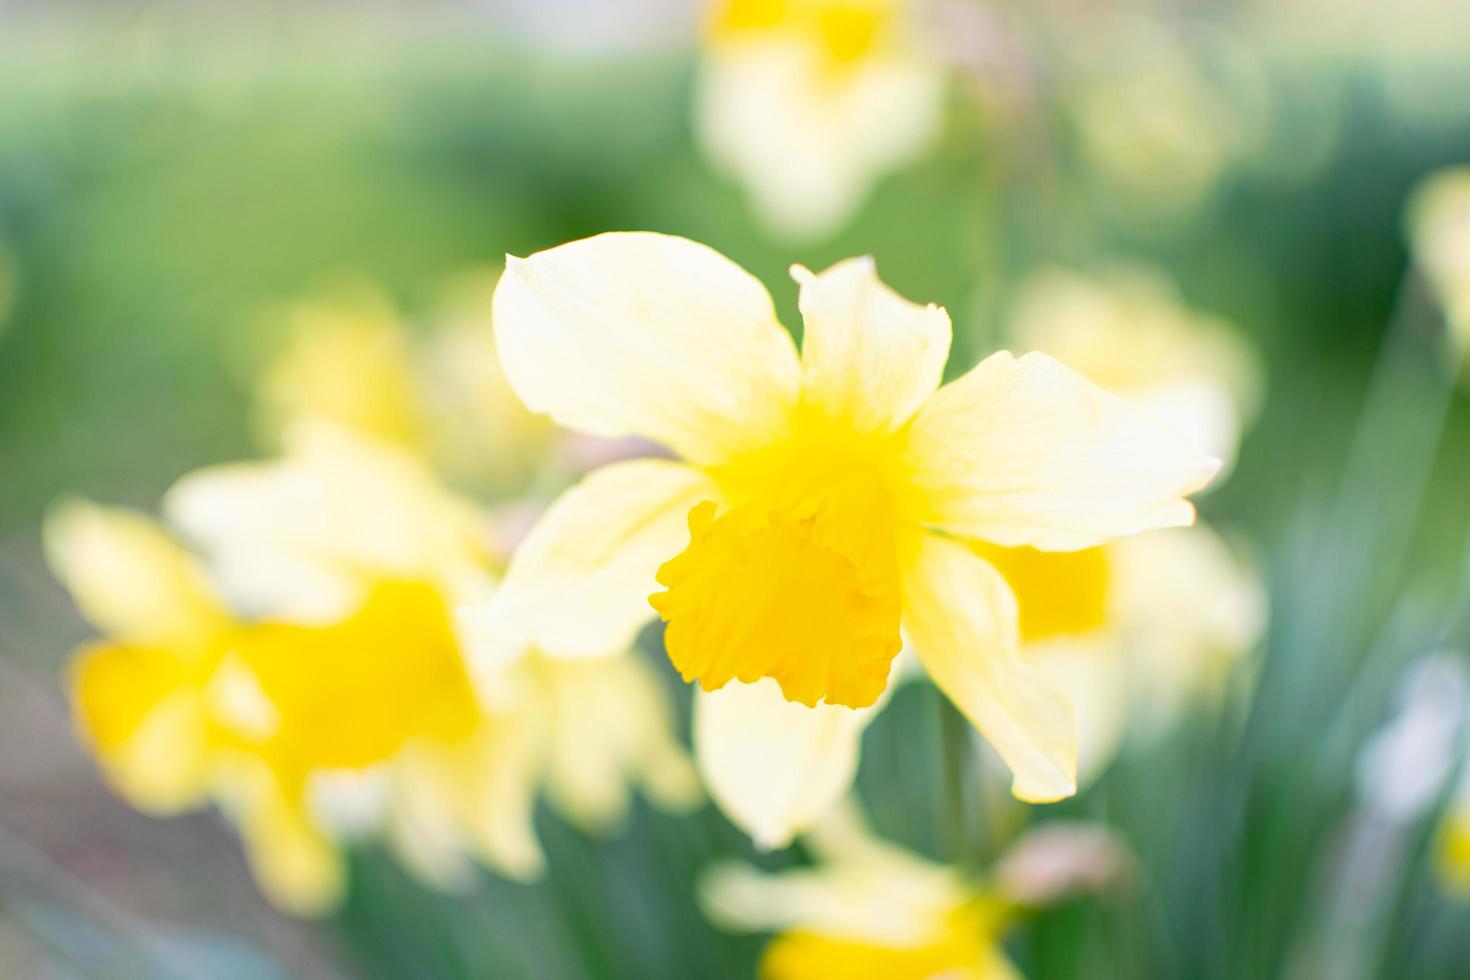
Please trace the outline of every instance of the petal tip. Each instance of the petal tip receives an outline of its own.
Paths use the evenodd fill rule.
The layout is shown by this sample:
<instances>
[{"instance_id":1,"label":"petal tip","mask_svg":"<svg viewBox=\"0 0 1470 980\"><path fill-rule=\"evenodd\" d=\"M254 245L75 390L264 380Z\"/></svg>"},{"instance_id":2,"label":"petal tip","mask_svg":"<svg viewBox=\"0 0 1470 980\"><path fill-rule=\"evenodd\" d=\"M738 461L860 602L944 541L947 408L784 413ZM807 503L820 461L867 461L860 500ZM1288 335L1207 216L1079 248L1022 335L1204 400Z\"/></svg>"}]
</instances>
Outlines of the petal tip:
<instances>
[{"instance_id":1,"label":"petal tip","mask_svg":"<svg viewBox=\"0 0 1470 980\"><path fill-rule=\"evenodd\" d=\"M1017 777L1013 782L1012 793L1017 799L1030 804L1047 804L1059 802L1075 795L1077 791L1077 783L1074 764L1071 773L1056 772L1055 778L1042 779Z\"/></svg>"},{"instance_id":2,"label":"petal tip","mask_svg":"<svg viewBox=\"0 0 1470 980\"><path fill-rule=\"evenodd\" d=\"M1194 468L1193 478L1196 483L1194 490L1201 490L1210 484L1222 470L1224 465L1223 458L1215 456L1201 454Z\"/></svg>"}]
</instances>

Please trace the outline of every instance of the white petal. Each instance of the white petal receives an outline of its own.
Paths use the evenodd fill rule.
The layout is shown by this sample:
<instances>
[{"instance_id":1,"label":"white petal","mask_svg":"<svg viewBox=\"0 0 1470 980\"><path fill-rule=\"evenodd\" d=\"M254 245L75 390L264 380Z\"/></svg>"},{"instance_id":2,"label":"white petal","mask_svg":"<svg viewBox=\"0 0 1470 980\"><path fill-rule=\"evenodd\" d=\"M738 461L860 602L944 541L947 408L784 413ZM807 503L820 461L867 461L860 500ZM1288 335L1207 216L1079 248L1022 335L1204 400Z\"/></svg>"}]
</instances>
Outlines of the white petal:
<instances>
[{"instance_id":1,"label":"white petal","mask_svg":"<svg viewBox=\"0 0 1470 980\"><path fill-rule=\"evenodd\" d=\"M916 654L934 681L997 750L1014 775L1013 793L1028 802L1050 802L1075 793L1077 745L1071 710L1066 698L1019 654L1016 599L1002 577L992 567L960 544L926 533L904 575L904 628Z\"/></svg>"},{"instance_id":2,"label":"white petal","mask_svg":"<svg viewBox=\"0 0 1470 980\"><path fill-rule=\"evenodd\" d=\"M800 307L805 323L802 352L802 401L829 418L841 420L862 432L889 432L903 425L940 384L952 334L948 313L934 305L920 306L904 299L880 281L872 258L847 259L818 275L798 266L792 272L801 285Z\"/></svg>"},{"instance_id":3,"label":"white petal","mask_svg":"<svg viewBox=\"0 0 1470 980\"><path fill-rule=\"evenodd\" d=\"M96 627L122 642L164 648L180 655L209 641L228 624L227 615L195 560L154 521L138 513L73 501L60 505L47 519L44 536L48 560L55 574L67 586L79 608Z\"/></svg>"},{"instance_id":4,"label":"white petal","mask_svg":"<svg viewBox=\"0 0 1470 980\"><path fill-rule=\"evenodd\" d=\"M774 439L785 431L799 381L793 341L777 320L769 294L755 278L710 248L678 237L648 233L608 233L537 253L522 261L510 257L494 298L495 329L506 377L526 405L568 427L599 436L642 435L666 445L682 456L699 463L715 463Z\"/></svg>"},{"instance_id":5,"label":"white petal","mask_svg":"<svg viewBox=\"0 0 1470 980\"><path fill-rule=\"evenodd\" d=\"M715 692L696 691L694 737L697 763L712 797L731 821L751 835L758 847L772 849L787 846L793 837L822 817L847 791L856 772L862 732L875 713L875 708L855 710L837 705L819 705L814 708L786 700L774 679L764 678L751 685L733 681Z\"/></svg>"},{"instance_id":6,"label":"white petal","mask_svg":"<svg viewBox=\"0 0 1470 980\"><path fill-rule=\"evenodd\" d=\"M1017 359L1001 351L935 394L919 411L911 427L910 464L922 501L914 518L956 534L981 538L1006 546L1030 545L1049 550L1068 550L1096 545L1106 539L1193 522L1194 508L1183 496L1202 488L1218 469L1218 462L1199 453L1171 428L1043 354L1033 353Z\"/></svg>"},{"instance_id":7,"label":"white petal","mask_svg":"<svg viewBox=\"0 0 1470 980\"><path fill-rule=\"evenodd\" d=\"M654 615L647 597L659 588L654 577L660 565L681 552L689 544L688 513L699 501L717 498L712 480L691 467L665 460L635 460L609 465L590 474L556 501L527 536L513 557L500 591L487 614L473 616L476 625L506 638L535 646L554 656L599 656L620 653L630 646L638 629Z\"/></svg>"}]
</instances>

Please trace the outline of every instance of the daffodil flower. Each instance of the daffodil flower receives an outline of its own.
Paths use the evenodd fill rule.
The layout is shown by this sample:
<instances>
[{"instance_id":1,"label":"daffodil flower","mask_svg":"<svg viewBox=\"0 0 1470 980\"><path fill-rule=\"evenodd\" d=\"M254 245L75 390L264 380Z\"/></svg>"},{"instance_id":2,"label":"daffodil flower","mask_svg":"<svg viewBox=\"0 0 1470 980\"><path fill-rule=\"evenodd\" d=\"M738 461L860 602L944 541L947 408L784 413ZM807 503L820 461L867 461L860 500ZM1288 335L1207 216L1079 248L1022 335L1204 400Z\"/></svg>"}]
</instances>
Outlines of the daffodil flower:
<instances>
[{"instance_id":1,"label":"daffodil flower","mask_svg":"<svg viewBox=\"0 0 1470 980\"><path fill-rule=\"evenodd\" d=\"M1462 787L1442 819L1438 834L1437 865L1440 879L1449 892L1465 898L1470 898L1470 777L1462 781Z\"/></svg>"},{"instance_id":2,"label":"daffodil flower","mask_svg":"<svg viewBox=\"0 0 1470 980\"><path fill-rule=\"evenodd\" d=\"M111 785L131 804L150 813L168 814L203 805L229 782L238 788L236 814L250 847L251 862L263 887L281 906L303 913L318 911L339 897L344 877L337 852L284 789L276 771L260 760L247 761L250 741L277 723L271 706L262 703L251 674L242 665L242 651L253 648L252 629L232 616L193 559L154 522L139 514L72 501L54 513L46 527L49 560L83 612L108 638L81 648L70 670L70 687L79 733L97 758ZM248 770L249 784L229 777Z\"/></svg>"},{"instance_id":3,"label":"daffodil flower","mask_svg":"<svg viewBox=\"0 0 1470 980\"><path fill-rule=\"evenodd\" d=\"M958 870L936 864L875 838L855 817L839 807L804 841L819 861L816 866L769 875L735 862L714 867L701 881L701 906L714 925L732 931L775 931L756 972L760 980L857 980L872 977L920 980L942 977L958 980L1010 980L1021 976L1002 951L999 941L1012 913L1004 900Z\"/></svg>"},{"instance_id":4,"label":"daffodil flower","mask_svg":"<svg viewBox=\"0 0 1470 980\"><path fill-rule=\"evenodd\" d=\"M858 206L877 177L917 153L938 129L943 93L942 68L922 52L908 20L913 5L902 0L720 0L708 27L700 71L697 114L702 139L710 155L746 186L760 215L775 229L794 236L818 236L834 230Z\"/></svg>"},{"instance_id":5,"label":"daffodil flower","mask_svg":"<svg viewBox=\"0 0 1470 980\"><path fill-rule=\"evenodd\" d=\"M385 769L385 790L375 802L376 816L408 864L434 883L451 887L467 879L466 853L517 879L538 874L543 860L530 823L537 793L543 788L560 812L588 831L607 831L626 816L632 786L669 809L686 809L702 798L692 765L673 737L669 707L649 667L623 648L593 659L555 660L528 645L506 646L454 613L493 596L495 585L485 541L487 524L476 508L441 486L418 457L319 423L293 432L283 459L214 467L181 479L165 500L170 518L198 542L238 604L303 624L256 630L257 661L249 663L265 700L280 717L313 719L287 753L306 772ZM358 736L369 742L355 755L347 747ZM390 717L403 735L390 737L383 728ZM382 661L366 660L366 652L382 649ZM392 598L383 616L363 621Z\"/></svg>"},{"instance_id":6,"label":"daffodil flower","mask_svg":"<svg viewBox=\"0 0 1470 980\"><path fill-rule=\"evenodd\" d=\"M1470 366L1470 166L1443 170L1425 180L1414 193L1407 210L1407 223L1415 260L1445 311L1454 354L1463 366Z\"/></svg>"},{"instance_id":7,"label":"daffodil flower","mask_svg":"<svg viewBox=\"0 0 1470 980\"><path fill-rule=\"evenodd\" d=\"M212 715L208 683L234 640L238 626L196 562L154 522L140 514L71 501L54 510L45 527L45 541L49 562L85 617L106 637L80 649L68 672L80 733L96 754L111 785L133 806L151 813L167 814L198 806L210 790L212 753L224 736Z\"/></svg>"},{"instance_id":8,"label":"daffodil flower","mask_svg":"<svg viewBox=\"0 0 1470 980\"><path fill-rule=\"evenodd\" d=\"M881 283L869 259L845 261L819 275L795 268L805 329L800 357L760 283L711 249L683 239L647 233L606 234L510 262L495 296L495 325L507 376L527 405L574 429L602 435L637 434L660 442L682 459L627 460L595 471L554 504L514 557L490 614L507 635L566 656L593 655L625 645L655 609L666 622L665 647L684 679L700 683L699 760L716 799L762 799L761 814L730 813L763 843L777 846L839 795L854 752L844 732L862 724L887 687L890 667L906 635L925 670L1005 758L1023 800L1055 800L1075 792L1076 743L1067 699L1020 656L1016 600L1005 580L969 542L1064 551L1194 519L1184 495L1202 487L1218 467L1173 430L1042 354L994 354L955 382L939 387L952 331L943 309L909 303ZM758 727L767 753L724 752L721 733Z\"/></svg>"}]
</instances>

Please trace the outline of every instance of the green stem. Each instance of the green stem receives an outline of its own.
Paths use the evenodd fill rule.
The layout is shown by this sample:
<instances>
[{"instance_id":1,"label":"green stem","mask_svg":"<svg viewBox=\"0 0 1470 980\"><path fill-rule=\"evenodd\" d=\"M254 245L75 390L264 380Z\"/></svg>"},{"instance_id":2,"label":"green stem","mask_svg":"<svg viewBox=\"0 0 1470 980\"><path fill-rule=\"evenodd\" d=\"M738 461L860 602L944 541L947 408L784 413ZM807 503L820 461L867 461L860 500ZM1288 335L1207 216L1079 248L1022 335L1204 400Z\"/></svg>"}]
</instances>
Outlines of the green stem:
<instances>
[{"instance_id":1,"label":"green stem","mask_svg":"<svg viewBox=\"0 0 1470 980\"><path fill-rule=\"evenodd\" d=\"M936 690L945 787L944 841L946 850L951 860L958 865L968 864L973 855L971 827L969 815L969 790L968 782L973 760L969 722L948 700L942 693Z\"/></svg>"}]
</instances>

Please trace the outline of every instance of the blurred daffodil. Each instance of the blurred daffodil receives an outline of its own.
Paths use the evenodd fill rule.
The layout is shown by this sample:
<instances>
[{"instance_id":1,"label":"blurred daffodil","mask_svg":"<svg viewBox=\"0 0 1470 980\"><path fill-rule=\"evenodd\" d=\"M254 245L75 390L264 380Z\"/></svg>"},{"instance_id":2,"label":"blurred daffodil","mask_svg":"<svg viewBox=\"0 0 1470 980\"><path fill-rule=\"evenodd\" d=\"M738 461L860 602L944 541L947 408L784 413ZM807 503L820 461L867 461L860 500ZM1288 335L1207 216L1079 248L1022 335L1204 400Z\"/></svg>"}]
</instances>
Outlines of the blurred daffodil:
<instances>
[{"instance_id":1,"label":"blurred daffodil","mask_svg":"<svg viewBox=\"0 0 1470 980\"><path fill-rule=\"evenodd\" d=\"M282 459L217 467L184 478L166 498L169 516L201 544L237 603L306 624L267 633L277 646L255 672L270 703L295 702L316 728L301 735L302 751L325 752L349 730L370 740L379 714L412 726L415 738L386 739L372 819L385 826L409 864L434 881L449 886L464 878L466 851L515 878L537 873L542 859L531 828L532 806L540 787L570 820L592 831L616 826L628 809L629 786L641 786L654 801L672 808L686 808L701 798L692 765L674 738L666 699L649 667L622 649L596 659L559 662L528 646L504 646L455 615L462 607L485 604L495 588L483 517L471 504L440 486L420 459L324 423L295 430ZM386 655L377 666L352 659L345 611L359 607L367 616L386 601L385 595L415 617L375 622L370 638ZM456 677L455 697L415 714L406 700L435 677ZM350 759L323 757L307 769L364 769ZM317 633L310 624L337 623ZM351 708L337 704L350 691Z\"/></svg>"},{"instance_id":2,"label":"blurred daffodil","mask_svg":"<svg viewBox=\"0 0 1470 980\"><path fill-rule=\"evenodd\" d=\"M952 328L942 308L911 304L879 282L871 259L849 260L821 274L795 269L806 329L800 358L761 284L716 252L682 238L637 233L602 235L511 262L496 292L495 326L508 378L527 404L571 428L604 435L638 434L662 443L683 458L623 461L594 472L555 503L516 554L490 613L503 631L525 643L568 656L599 654L625 645L654 608L667 623L665 647L686 680L700 681L699 759L717 800L757 800L760 812L726 810L765 845L780 845L841 793L855 757L849 736L884 693L903 632L928 673L1006 759L1022 799L1055 800L1074 792L1076 745L1067 699L1021 656L1016 598L1002 575L966 542L1067 551L1194 519L1184 495L1202 487L1218 467L1173 430L1044 355L995 354L957 381L940 388Z\"/></svg>"},{"instance_id":3,"label":"blurred daffodil","mask_svg":"<svg viewBox=\"0 0 1470 980\"><path fill-rule=\"evenodd\" d=\"M51 562L88 616L109 638L82 649L72 670L71 689L80 730L118 792L140 809L167 814L215 799L238 823L260 886L279 906L300 914L318 914L341 896L345 874L337 841L361 821L338 818L383 800L386 776L426 753L432 766L415 768L412 779L436 781L439 796L461 801L458 810L486 862L511 875L537 871L540 858L529 824L540 744L526 737L528 718L482 709L453 632L450 611L436 589L419 582L383 580L364 592L340 620L325 624L238 620L224 605L196 563L157 524L139 515L74 502L57 511L47 527Z\"/></svg>"},{"instance_id":4,"label":"blurred daffodil","mask_svg":"<svg viewBox=\"0 0 1470 980\"><path fill-rule=\"evenodd\" d=\"M833 231L861 202L876 177L917 153L938 128L943 94L942 69L921 51L911 20L916 5L906 0L718 0L708 25L701 68L698 114L701 135L710 155L747 187L761 216L777 230L795 236L817 236Z\"/></svg>"},{"instance_id":5,"label":"blurred daffodil","mask_svg":"<svg viewBox=\"0 0 1470 980\"><path fill-rule=\"evenodd\" d=\"M111 784L133 805L150 812L171 813L200 804L209 793L213 750L223 736L212 717L208 683L229 649L239 628L193 559L161 527L143 515L74 501L57 508L47 522L45 540L50 563L82 612L105 638L82 647L70 668L69 684L81 733L99 759Z\"/></svg>"},{"instance_id":6,"label":"blurred daffodil","mask_svg":"<svg viewBox=\"0 0 1470 980\"><path fill-rule=\"evenodd\" d=\"M1081 733L1083 777L1097 776L1128 730L1146 737L1166 731L1188 703L1219 690L1235 665L1257 640L1264 623L1264 591L1250 570L1211 529L1198 525L1118 541L1068 554L982 545L980 552L1005 576L1019 600L1021 638L1027 655L1070 695ZM1018 346L1044 351L1174 427L1230 464L1259 399L1259 369L1250 351L1226 323L1187 308L1167 280L1144 269L1121 268L1096 279L1060 270L1044 270L1022 287L1007 337Z\"/></svg>"},{"instance_id":7,"label":"blurred daffodil","mask_svg":"<svg viewBox=\"0 0 1470 980\"><path fill-rule=\"evenodd\" d=\"M701 882L701 905L714 925L732 931L777 933L762 955L757 974L762 980L855 980L872 977L918 980L943 977L958 980L1006 980L1020 976L1000 948L1000 938L1014 913L997 894L958 870L937 864L875 838L848 810L839 807L803 840L818 862L814 867L767 874L736 862L715 867Z\"/></svg>"},{"instance_id":8,"label":"blurred daffodil","mask_svg":"<svg viewBox=\"0 0 1470 980\"><path fill-rule=\"evenodd\" d=\"M1211 61L1221 61L1250 78L1259 71L1239 50L1211 51L1176 35L1131 26L1106 37L1092 36L1089 44L1072 44L1067 53L1073 57L1070 104L1080 155L1109 196L1124 202L1133 219L1170 220L1187 214L1208 201L1228 169L1252 150L1260 138L1263 110L1230 83L1238 79L1212 77ZM1245 90L1259 90L1262 83L1257 79Z\"/></svg>"},{"instance_id":9,"label":"blurred daffodil","mask_svg":"<svg viewBox=\"0 0 1470 980\"><path fill-rule=\"evenodd\" d=\"M1444 309L1456 356L1470 367L1470 166L1442 171L1423 182L1415 192L1408 209L1409 230L1416 261Z\"/></svg>"},{"instance_id":10,"label":"blurred daffodil","mask_svg":"<svg viewBox=\"0 0 1470 980\"><path fill-rule=\"evenodd\" d=\"M275 316L285 327L285 343L256 385L258 421L269 442L296 425L309 420L326 420L387 442L408 445L421 445L425 436L410 351L397 314L385 296L369 284L355 282L334 284L299 302L282 308Z\"/></svg>"},{"instance_id":11,"label":"blurred daffodil","mask_svg":"<svg viewBox=\"0 0 1470 980\"><path fill-rule=\"evenodd\" d=\"M490 306L498 271L476 268L448 279L421 332L411 332L385 296L369 284L353 281L329 283L296 303L284 306L274 318L284 324L284 341L255 385L257 413L265 444L276 448L285 433L321 422L417 453L459 481L501 496L519 491L555 461L552 427L523 407L504 379L490 323Z\"/></svg>"},{"instance_id":12,"label":"blurred daffodil","mask_svg":"<svg viewBox=\"0 0 1470 980\"><path fill-rule=\"evenodd\" d=\"M1439 829L1438 866L1440 877L1447 889L1458 895L1470 898L1470 775L1461 780L1461 787L1445 813Z\"/></svg>"}]
</instances>

